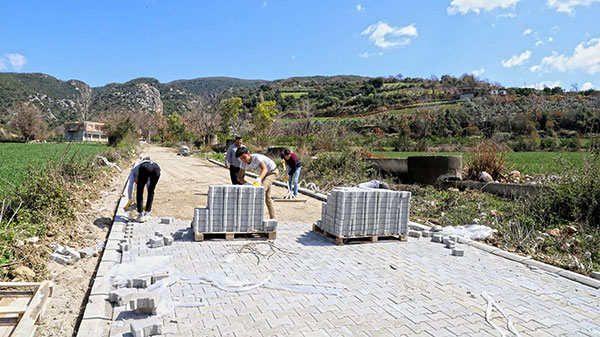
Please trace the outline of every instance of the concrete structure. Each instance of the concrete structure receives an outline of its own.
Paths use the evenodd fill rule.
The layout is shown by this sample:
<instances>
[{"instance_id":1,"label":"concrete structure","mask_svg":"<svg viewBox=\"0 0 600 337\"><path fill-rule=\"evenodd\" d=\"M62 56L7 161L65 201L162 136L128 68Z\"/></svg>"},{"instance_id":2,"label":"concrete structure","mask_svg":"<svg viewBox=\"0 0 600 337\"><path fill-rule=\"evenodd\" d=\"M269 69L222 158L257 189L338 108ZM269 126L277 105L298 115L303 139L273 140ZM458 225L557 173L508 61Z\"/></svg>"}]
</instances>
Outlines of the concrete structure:
<instances>
[{"instance_id":1,"label":"concrete structure","mask_svg":"<svg viewBox=\"0 0 600 337\"><path fill-rule=\"evenodd\" d=\"M264 220L264 198L265 191L263 187L255 187L247 185L222 185L220 186L209 186L207 208L196 208L194 212L194 219L192 225L194 233L208 233L231 232L244 233L260 231L261 232L274 231L277 224L275 220L267 221Z\"/></svg>"},{"instance_id":2,"label":"concrete structure","mask_svg":"<svg viewBox=\"0 0 600 337\"><path fill-rule=\"evenodd\" d=\"M407 233L411 193L376 189L346 188L334 188L327 197L327 203L322 206L322 218L317 224L321 229L337 237L388 235L399 235Z\"/></svg>"},{"instance_id":3,"label":"concrete structure","mask_svg":"<svg viewBox=\"0 0 600 337\"><path fill-rule=\"evenodd\" d=\"M404 183L431 184L437 184L445 180L449 180L453 181L462 179L462 156L412 156L405 158L375 158L369 159L379 171L385 175L389 175Z\"/></svg>"},{"instance_id":4,"label":"concrete structure","mask_svg":"<svg viewBox=\"0 0 600 337\"><path fill-rule=\"evenodd\" d=\"M99 123L93 122L86 121L82 122L73 122L65 124L65 128L64 141L82 141L105 142L108 140L106 135L104 131L105 130L104 123Z\"/></svg>"}]
</instances>

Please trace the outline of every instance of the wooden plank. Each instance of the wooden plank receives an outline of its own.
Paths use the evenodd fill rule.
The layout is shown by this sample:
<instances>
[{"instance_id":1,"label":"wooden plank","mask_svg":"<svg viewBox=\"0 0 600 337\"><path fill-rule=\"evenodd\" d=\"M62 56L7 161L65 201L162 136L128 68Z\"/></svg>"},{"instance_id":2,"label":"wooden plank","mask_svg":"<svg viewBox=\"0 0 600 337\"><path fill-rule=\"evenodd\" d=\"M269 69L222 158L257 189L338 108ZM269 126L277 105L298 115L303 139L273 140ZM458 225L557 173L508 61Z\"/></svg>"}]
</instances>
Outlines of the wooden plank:
<instances>
[{"instance_id":1,"label":"wooden plank","mask_svg":"<svg viewBox=\"0 0 600 337\"><path fill-rule=\"evenodd\" d=\"M3 291L1 292L0 293L0 299L4 298L21 297L31 297L35 294L34 293L33 291Z\"/></svg>"},{"instance_id":2,"label":"wooden plank","mask_svg":"<svg viewBox=\"0 0 600 337\"><path fill-rule=\"evenodd\" d=\"M12 337L31 337L35 333L36 325L48 302L47 300L52 294L52 285L50 281L43 281L39 287L26 310L23 314L12 335Z\"/></svg>"},{"instance_id":3,"label":"wooden plank","mask_svg":"<svg viewBox=\"0 0 600 337\"><path fill-rule=\"evenodd\" d=\"M223 240L227 241L240 240L274 240L276 237L276 232L205 232L201 233L194 233L194 241L217 240Z\"/></svg>"},{"instance_id":4,"label":"wooden plank","mask_svg":"<svg viewBox=\"0 0 600 337\"><path fill-rule=\"evenodd\" d=\"M271 199L275 202L307 202L307 200L305 199L285 199L279 198L277 199Z\"/></svg>"},{"instance_id":5,"label":"wooden plank","mask_svg":"<svg viewBox=\"0 0 600 337\"><path fill-rule=\"evenodd\" d=\"M22 314L27 310L27 306L17 305L15 306L8 306L0 307L0 315L11 314Z\"/></svg>"},{"instance_id":6,"label":"wooden plank","mask_svg":"<svg viewBox=\"0 0 600 337\"><path fill-rule=\"evenodd\" d=\"M404 235L375 235L353 236L337 236L324 230L315 224L313 224L313 230L325 238L329 239L333 241L338 245L343 245L347 243L376 243L380 242L401 241L406 241Z\"/></svg>"},{"instance_id":7,"label":"wooden plank","mask_svg":"<svg viewBox=\"0 0 600 337\"><path fill-rule=\"evenodd\" d=\"M42 284L38 282L0 282L0 288L7 288L26 287L38 287Z\"/></svg>"}]
</instances>

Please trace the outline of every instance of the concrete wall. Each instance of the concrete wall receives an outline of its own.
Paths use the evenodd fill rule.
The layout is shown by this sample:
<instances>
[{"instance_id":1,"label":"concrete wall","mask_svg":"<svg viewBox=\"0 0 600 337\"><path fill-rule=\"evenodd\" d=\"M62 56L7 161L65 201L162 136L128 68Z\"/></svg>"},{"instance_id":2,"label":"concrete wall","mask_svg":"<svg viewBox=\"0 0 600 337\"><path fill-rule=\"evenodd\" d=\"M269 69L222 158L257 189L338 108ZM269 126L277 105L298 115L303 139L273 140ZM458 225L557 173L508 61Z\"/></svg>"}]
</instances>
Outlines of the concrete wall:
<instances>
[{"instance_id":1,"label":"concrete wall","mask_svg":"<svg viewBox=\"0 0 600 337\"><path fill-rule=\"evenodd\" d=\"M379 171L386 175L390 175L400 182L407 183L430 184L437 184L443 180L462 180L462 156L414 156L406 158L375 158L369 159Z\"/></svg>"},{"instance_id":2,"label":"concrete wall","mask_svg":"<svg viewBox=\"0 0 600 337\"><path fill-rule=\"evenodd\" d=\"M521 184L497 183L488 183L466 180L468 181L459 181L446 183L445 186L456 187L462 189L466 188L475 189L485 192L508 198L516 199L517 198L530 196L548 187L539 185Z\"/></svg>"}]
</instances>

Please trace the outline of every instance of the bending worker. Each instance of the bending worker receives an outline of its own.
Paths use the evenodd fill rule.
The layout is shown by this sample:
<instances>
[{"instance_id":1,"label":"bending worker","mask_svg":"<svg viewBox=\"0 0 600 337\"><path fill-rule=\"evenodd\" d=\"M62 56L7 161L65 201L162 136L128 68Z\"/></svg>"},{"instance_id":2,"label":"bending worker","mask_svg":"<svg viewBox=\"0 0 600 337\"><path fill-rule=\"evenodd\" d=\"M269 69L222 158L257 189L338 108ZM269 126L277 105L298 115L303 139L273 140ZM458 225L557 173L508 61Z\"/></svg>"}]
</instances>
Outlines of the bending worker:
<instances>
[{"instance_id":1,"label":"bending worker","mask_svg":"<svg viewBox=\"0 0 600 337\"><path fill-rule=\"evenodd\" d=\"M230 178L233 185L239 185L240 183L238 179L238 175L240 168L240 160L236 156L236 152L238 148L242 147L243 141L241 136L236 135L234 143L228 148L225 158L225 162L226 168L228 168L230 172Z\"/></svg>"},{"instance_id":2,"label":"bending worker","mask_svg":"<svg viewBox=\"0 0 600 337\"><path fill-rule=\"evenodd\" d=\"M239 174L238 175L238 179L241 184L245 184L244 174L247 169L253 170L260 173L253 184L256 186L261 186L265 188L265 201L269 214L270 219L275 219L275 212L273 202L271 198L271 187L279 173L275 162L265 155L259 154L250 154L247 148L242 146L236 150L236 156L241 161Z\"/></svg>"},{"instance_id":3,"label":"bending worker","mask_svg":"<svg viewBox=\"0 0 600 337\"><path fill-rule=\"evenodd\" d=\"M281 154L281 158L284 160L288 167L287 173L288 177L288 184L291 192L292 190L295 198L298 194L298 186L299 176L301 169L301 162L296 154L292 153L290 149L285 149Z\"/></svg>"},{"instance_id":4,"label":"bending worker","mask_svg":"<svg viewBox=\"0 0 600 337\"><path fill-rule=\"evenodd\" d=\"M151 160L150 157L146 157L140 162L136 163L131 172L129 177L128 194L129 200L132 200L133 185L136 184L136 199L138 215L137 220L139 222L145 222L149 220L154 196L154 191L160 177L160 169L159 165ZM148 192L145 209L143 206L143 192L146 185Z\"/></svg>"},{"instance_id":5,"label":"bending worker","mask_svg":"<svg viewBox=\"0 0 600 337\"><path fill-rule=\"evenodd\" d=\"M370 181L362 183L361 183L356 187L363 188L382 189L384 189L389 190L390 188L388 184L382 181L376 180L370 180Z\"/></svg>"}]
</instances>

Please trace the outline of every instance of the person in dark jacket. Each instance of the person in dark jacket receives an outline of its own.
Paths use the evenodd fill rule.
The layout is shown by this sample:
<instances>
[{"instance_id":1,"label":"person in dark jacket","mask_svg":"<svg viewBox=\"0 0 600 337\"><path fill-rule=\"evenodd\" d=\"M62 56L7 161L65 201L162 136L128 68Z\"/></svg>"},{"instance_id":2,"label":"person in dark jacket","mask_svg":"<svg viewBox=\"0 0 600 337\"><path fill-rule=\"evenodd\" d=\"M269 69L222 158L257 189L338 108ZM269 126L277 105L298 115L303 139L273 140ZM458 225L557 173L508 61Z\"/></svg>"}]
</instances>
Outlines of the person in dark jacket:
<instances>
[{"instance_id":1,"label":"person in dark jacket","mask_svg":"<svg viewBox=\"0 0 600 337\"><path fill-rule=\"evenodd\" d=\"M298 190L298 185L299 177L301 169L301 162L297 155L293 153L290 149L285 149L281 154L281 158L284 160L288 167L287 174L289 175L285 178L288 180L288 184L291 192L292 190L294 195L297 198Z\"/></svg>"},{"instance_id":2,"label":"person in dark jacket","mask_svg":"<svg viewBox=\"0 0 600 337\"><path fill-rule=\"evenodd\" d=\"M243 146L243 141L241 136L236 135L234 143L229 147L226 154L225 161L226 168L228 168L230 172L230 178L233 185L239 185L240 183L238 179L238 175L240 170L240 160L235 156L237 149Z\"/></svg>"},{"instance_id":3,"label":"person in dark jacket","mask_svg":"<svg viewBox=\"0 0 600 337\"><path fill-rule=\"evenodd\" d=\"M149 220L153 202L155 189L159 179L161 171L159 165L150 159L150 157L146 157L140 162L136 163L131 171L129 179L128 194L129 200L132 200L133 185L136 184L136 199L138 215L137 222L145 222ZM143 195L144 187L147 187L148 194L147 196L145 209L143 206Z\"/></svg>"}]
</instances>

